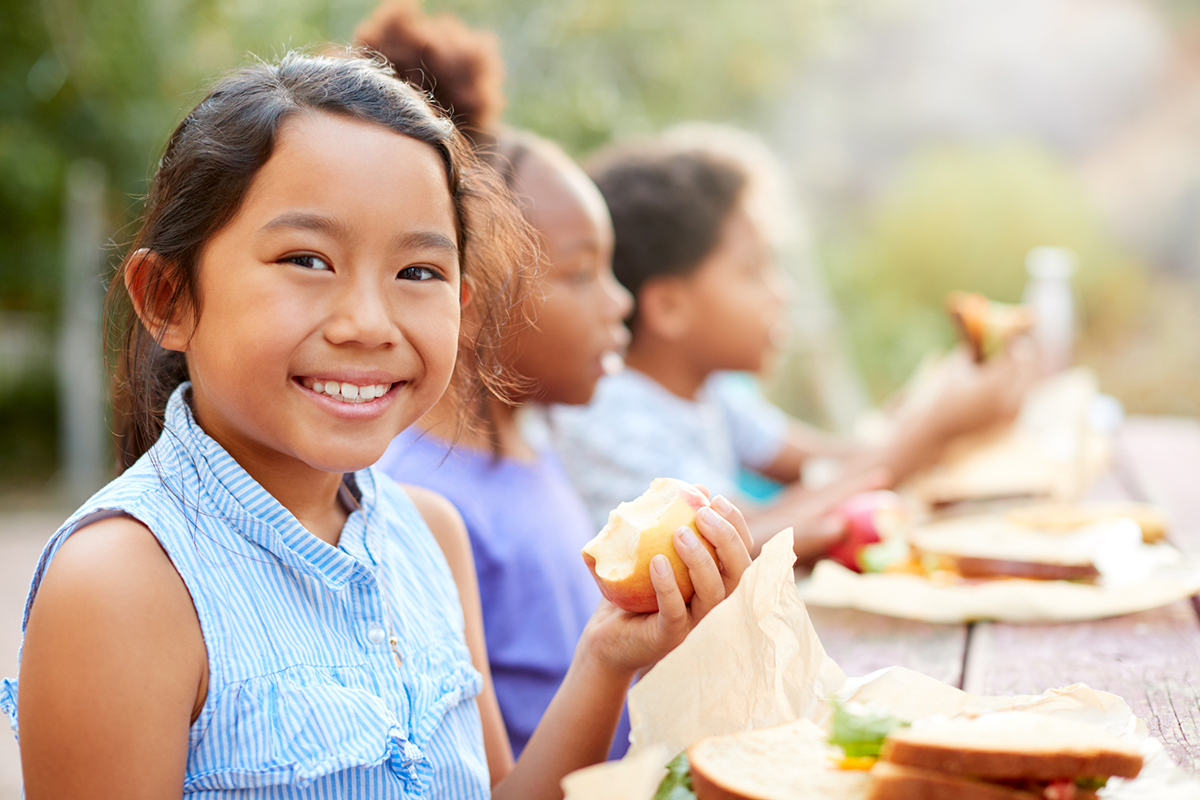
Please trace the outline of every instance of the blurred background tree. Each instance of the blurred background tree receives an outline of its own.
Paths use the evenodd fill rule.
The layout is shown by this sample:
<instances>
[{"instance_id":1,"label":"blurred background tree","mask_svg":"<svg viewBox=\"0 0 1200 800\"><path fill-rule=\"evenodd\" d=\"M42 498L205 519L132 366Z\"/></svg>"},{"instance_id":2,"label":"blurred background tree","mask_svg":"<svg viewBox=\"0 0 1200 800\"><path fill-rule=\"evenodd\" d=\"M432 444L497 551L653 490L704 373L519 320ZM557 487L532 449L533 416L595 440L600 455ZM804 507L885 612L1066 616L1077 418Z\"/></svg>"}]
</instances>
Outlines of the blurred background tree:
<instances>
[{"instance_id":1,"label":"blurred background tree","mask_svg":"<svg viewBox=\"0 0 1200 800\"><path fill-rule=\"evenodd\" d=\"M497 32L507 63L508 122L549 136L580 157L613 139L649 134L686 119L728 122L761 133L780 151L810 213L816 251L844 315L842 325L875 400L897 387L923 354L953 341L942 307L946 290L966 287L1014 301L1024 285L1023 257L1032 245L1066 245L1081 254L1077 287L1084 325L1078 355L1101 372L1101 384L1135 411L1200 414L1200 12L1183 0L907 0L783 0L686 2L682 0L427 0L427 10L458 13L472 26ZM51 485L57 466L53 336L61 316L64 184L72 163L86 157L102 164L108 177L109 267L130 236L153 165L170 129L214 77L248 58L347 40L374 0L0 0L0 480L0 505L21 502L19 493ZM793 411L815 416L820 409L802 396L803 366L779 387L778 401Z\"/></svg>"}]
</instances>

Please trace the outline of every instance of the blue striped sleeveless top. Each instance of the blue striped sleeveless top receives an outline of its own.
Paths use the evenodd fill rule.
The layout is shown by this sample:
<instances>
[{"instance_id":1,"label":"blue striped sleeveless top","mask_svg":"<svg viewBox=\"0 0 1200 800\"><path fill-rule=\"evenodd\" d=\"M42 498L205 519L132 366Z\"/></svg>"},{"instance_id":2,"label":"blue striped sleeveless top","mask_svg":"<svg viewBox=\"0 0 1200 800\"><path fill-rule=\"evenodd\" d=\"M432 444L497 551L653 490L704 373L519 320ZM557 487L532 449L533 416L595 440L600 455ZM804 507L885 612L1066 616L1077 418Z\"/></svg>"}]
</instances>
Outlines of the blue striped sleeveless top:
<instances>
[{"instance_id":1,"label":"blue striped sleeveless top","mask_svg":"<svg viewBox=\"0 0 1200 800\"><path fill-rule=\"evenodd\" d=\"M123 512L145 523L162 545L190 591L208 652L209 679L206 703L190 730L184 792L190 798L479 798L491 796L476 696L482 689L482 677L471 665L457 590L441 550L411 501L393 481L369 468L346 478L361 508L349 516L336 549L309 532L196 424L185 400L185 383L168 402L165 431L149 453L80 508L49 541L32 580L26 618L42 576L60 544L78 525L106 512ZM17 731L16 681L0 683L0 703Z\"/></svg>"}]
</instances>

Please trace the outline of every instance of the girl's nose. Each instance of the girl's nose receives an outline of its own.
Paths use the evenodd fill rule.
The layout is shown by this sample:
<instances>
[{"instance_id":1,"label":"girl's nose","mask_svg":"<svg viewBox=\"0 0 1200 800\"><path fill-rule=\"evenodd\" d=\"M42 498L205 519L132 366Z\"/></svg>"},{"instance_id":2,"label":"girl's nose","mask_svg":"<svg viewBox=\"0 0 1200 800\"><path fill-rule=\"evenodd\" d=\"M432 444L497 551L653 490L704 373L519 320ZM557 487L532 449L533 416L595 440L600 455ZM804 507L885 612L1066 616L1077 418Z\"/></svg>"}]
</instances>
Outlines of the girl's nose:
<instances>
[{"instance_id":1,"label":"girl's nose","mask_svg":"<svg viewBox=\"0 0 1200 800\"><path fill-rule=\"evenodd\" d=\"M367 281L353 281L335 291L329 322L326 327L325 336L333 344L358 344L369 349L397 344L401 334L391 315L383 292L379 287Z\"/></svg>"},{"instance_id":2,"label":"girl's nose","mask_svg":"<svg viewBox=\"0 0 1200 800\"><path fill-rule=\"evenodd\" d=\"M609 318L615 321L624 321L633 309L633 299L631 294L615 277L610 268L603 271L602 280L605 292L609 300L609 310L611 314Z\"/></svg>"}]
</instances>

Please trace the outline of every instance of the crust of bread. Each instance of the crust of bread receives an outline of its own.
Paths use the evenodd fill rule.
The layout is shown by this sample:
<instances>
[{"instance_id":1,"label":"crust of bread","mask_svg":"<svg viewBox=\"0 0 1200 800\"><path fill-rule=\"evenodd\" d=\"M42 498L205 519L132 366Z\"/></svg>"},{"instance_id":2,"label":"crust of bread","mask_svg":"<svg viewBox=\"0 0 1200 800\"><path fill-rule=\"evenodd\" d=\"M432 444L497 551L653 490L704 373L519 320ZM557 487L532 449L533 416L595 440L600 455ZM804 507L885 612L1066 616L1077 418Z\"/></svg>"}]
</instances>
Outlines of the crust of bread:
<instances>
[{"instance_id":1,"label":"crust of bread","mask_svg":"<svg viewBox=\"0 0 1200 800\"><path fill-rule=\"evenodd\" d=\"M1041 530L1054 531L1068 531L1099 522L1121 517L1131 518L1140 526L1145 543L1150 544L1163 540L1166 534L1167 522L1164 512L1152 504L1128 501L1123 502L1068 503L1040 504L1011 509L1006 515L1007 519L1018 524Z\"/></svg>"},{"instance_id":2,"label":"crust of bread","mask_svg":"<svg viewBox=\"0 0 1200 800\"><path fill-rule=\"evenodd\" d=\"M864 772L837 769L830 755L837 750L828 744L825 732L811 721L799 720L777 726L704 739L692 745L688 750L693 786L698 800L841 800L848 797L861 797L869 780Z\"/></svg>"},{"instance_id":3,"label":"crust of bread","mask_svg":"<svg viewBox=\"0 0 1200 800\"><path fill-rule=\"evenodd\" d=\"M881 761L870 771L871 782L866 800L1044 800L1040 796L1021 790L964 778L939 771L899 765Z\"/></svg>"},{"instance_id":4,"label":"crust of bread","mask_svg":"<svg viewBox=\"0 0 1200 800\"><path fill-rule=\"evenodd\" d=\"M997 303L978 293L955 291L947 297L947 307L950 315L959 328L972 353L973 360L981 364L988 358L987 341L989 333L1005 342L1031 329L1034 322L1032 311L1026 306Z\"/></svg>"},{"instance_id":5,"label":"crust of bread","mask_svg":"<svg viewBox=\"0 0 1200 800\"><path fill-rule=\"evenodd\" d=\"M992 578L1007 577L1040 580L1059 580L1094 581L1101 575L1093 564L1059 564L961 556L954 559L956 570L965 578Z\"/></svg>"},{"instance_id":6,"label":"crust of bread","mask_svg":"<svg viewBox=\"0 0 1200 800\"><path fill-rule=\"evenodd\" d=\"M987 299L975 293L959 292L951 292L947 301L948 312L958 328L963 339L967 344L976 363L984 362L983 341L983 328L987 305Z\"/></svg>"},{"instance_id":7,"label":"crust of bread","mask_svg":"<svg viewBox=\"0 0 1200 800\"><path fill-rule=\"evenodd\" d=\"M1137 750L1097 727L1029 712L1000 712L973 719L953 719L896 731L884 742L881 759L896 764L997 780L1054 780L1101 776L1137 777L1144 759Z\"/></svg>"}]
</instances>

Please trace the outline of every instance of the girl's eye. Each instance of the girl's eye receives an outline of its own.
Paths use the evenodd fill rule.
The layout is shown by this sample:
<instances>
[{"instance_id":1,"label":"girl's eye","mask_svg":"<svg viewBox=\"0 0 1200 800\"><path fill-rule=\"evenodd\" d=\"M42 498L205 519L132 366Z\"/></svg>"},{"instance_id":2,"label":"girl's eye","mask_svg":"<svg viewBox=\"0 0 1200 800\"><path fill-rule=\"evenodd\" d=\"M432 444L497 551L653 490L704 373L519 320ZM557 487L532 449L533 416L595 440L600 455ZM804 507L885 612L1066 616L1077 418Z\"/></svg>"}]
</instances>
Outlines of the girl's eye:
<instances>
[{"instance_id":1,"label":"girl's eye","mask_svg":"<svg viewBox=\"0 0 1200 800\"><path fill-rule=\"evenodd\" d=\"M561 272L558 276L558 280L565 284L575 286L586 286L596 279L597 275L595 268L584 267Z\"/></svg>"},{"instance_id":2,"label":"girl's eye","mask_svg":"<svg viewBox=\"0 0 1200 800\"><path fill-rule=\"evenodd\" d=\"M397 274L397 278L401 280L417 281L442 280L442 275L430 267L422 266L411 266L403 269Z\"/></svg>"},{"instance_id":3,"label":"girl's eye","mask_svg":"<svg viewBox=\"0 0 1200 800\"><path fill-rule=\"evenodd\" d=\"M301 255L289 256L283 260L293 263L306 269L310 269L316 271L332 271L332 268L325 259L315 255L307 254Z\"/></svg>"}]
</instances>

